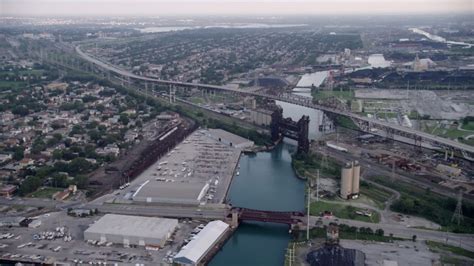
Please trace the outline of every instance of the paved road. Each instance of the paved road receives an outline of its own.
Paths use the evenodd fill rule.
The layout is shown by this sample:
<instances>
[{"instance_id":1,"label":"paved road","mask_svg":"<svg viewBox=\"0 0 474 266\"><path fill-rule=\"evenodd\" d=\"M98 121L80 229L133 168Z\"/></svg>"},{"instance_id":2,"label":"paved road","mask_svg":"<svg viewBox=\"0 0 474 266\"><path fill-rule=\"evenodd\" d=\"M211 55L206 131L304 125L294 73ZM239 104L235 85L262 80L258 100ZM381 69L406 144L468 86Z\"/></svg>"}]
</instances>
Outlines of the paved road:
<instances>
[{"instance_id":1,"label":"paved road","mask_svg":"<svg viewBox=\"0 0 474 266\"><path fill-rule=\"evenodd\" d=\"M96 208L101 212L108 213L124 214L129 215L153 216L157 216L177 218L191 218L214 219L224 219L228 211L227 209L223 208L196 207L172 206L141 205L135 204L103 204L101 205L89 204L85 207Z\"/></svg>"},{"instance_id":2,"label":"paved road","mask_svg":"<svg viewBox=\"0 0 474 266\"><path fill-rule=\"evenodd\" d=\"M379 229L383 229L386 236L392 233L395 237L399 237L411 239L413 235L416 235L418 240L430 240L445 243L447 238L447 243L454 246L460 246L465 249L472 251L474 251L474 235L470 234L460 234L448 233L440 231L419 229L417 228L412 228L401 225L391 224L377 224L345 219L338 219L337 223L342 224L346 224L350 226L363 227L369 227L374 230ZM310 224L314 225L321 217L311 216L310 219ZM322 218L323 224L327 225L331 222L335 222L335 219Z\"/></svg>"},{"instance_id":3,"label":"paved road","mask_svg":"<svg viewBox=\"0 0 474 266\"><path fill-rule=\"evenodd\" d=\"M63 202L55 201L50 199L28 198L21 198L17 197L10 200L6 199L2 197L0 200L0 205L15 206L28 206L40 208L48 208L60 210L64 210L69 208L83 204L83 202L79 201L73 201Z\"/></svg>"},{"instance_id":4,"label":"paved road","mask_svg":"<svg viewBox=\"0 0 474 266\"><path fill-rule=\"evenodd\" d=\"M248 95L259 96L275 100L277 100L327 112L341 115L365 122L372 126L376 125L380 128L387 128L413 136L418 136L437 146L445 146L464 151L474 154L474 147L451 140L413 129L366 117L355 114L350 112L316 104L313 103L312 99L307 97L286 93L278 95L272 95L256 92L229 88L222 86L186 82L172 81L146 77L137 75L108 63L104 62L85 53L80 48L80 46L76 46L75 50L84 59L105 69L116 73L122 76L139 80L146 81L168 85L172 85L208 89L228 91L232 92L243 93Z\"/></svg>"}]
</instances>

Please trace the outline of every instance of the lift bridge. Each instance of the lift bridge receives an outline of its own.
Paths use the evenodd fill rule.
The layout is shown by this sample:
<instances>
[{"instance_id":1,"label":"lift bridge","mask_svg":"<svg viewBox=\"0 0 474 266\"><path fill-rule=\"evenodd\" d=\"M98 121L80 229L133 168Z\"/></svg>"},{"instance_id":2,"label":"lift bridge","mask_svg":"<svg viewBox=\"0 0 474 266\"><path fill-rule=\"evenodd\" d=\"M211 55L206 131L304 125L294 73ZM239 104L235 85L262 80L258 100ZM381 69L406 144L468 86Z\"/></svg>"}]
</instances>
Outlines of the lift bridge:
<instances>
[{"instance_id":1,"label":"lift bridge","mask_svg":"<svg viewBox=\"0 0 474 266\"><path fill-rule=\"evenodd\" d=\"M276 142L282 138L282 137L286 137L298 141L298 153L308 153L309 149L309 140L308 136L309 126L309 116L304 115L296 122L289 118L283 118L283 110L280 106L275 106L273 112L271 116L271 133L272 141Z\"/></svg>"},{"instance_id":2,"label":"lift bridge","mask_svg":"<svg viewBox=\"0 0 474 266\"><path fill-rule=\"evenodd\" d=\"M75 46L76 53L92 65L96 65L108 76L112 73L124 78L130 84L133 80L136 82L144 82L146 88L148 83L155 84L166 85L171 87L194 88L206 91L220 91L258 97L290 103L322 111L326 114L347 118L353 122L361 131L382 136L391 139L395 139L395 136L403 138L400 140L421 149L422 145L426 148L454 153L470 161L474 161L474 147L457 141L435 136L431 134L395 124L370 118L341 109L314 103L311 98L301 96L288 93L284 93L275 95L254 91L246 91L223 86L164 80L137 75L125 70L119 68L109 63L104 62L85 53L80 48L80 46ZM285 136L290 138L297 139L299 151L305 151L306 144L303 138L304 134L300 134L297 138L293 133L297 132L304 127L306 118L295 123L285 119L282 116L278 123L274 123L274 130L272 136L276 137L278 135Z\"/></svg>"},{"instance_id":3,"label":"lift bridge","mask_svg":"<svg viewBox=\"0 0 474 266\"><path fill-rule=\"evenodd\" d=\"M245 208L235 207L231 209L230 214L234 224L238 223L240 221L249 221L268 222L279 223L283 224L292 225L300 223L305 223L305 216L304 212L292 211L272 211L260 210Z\"/></svg>"}]
</instances>

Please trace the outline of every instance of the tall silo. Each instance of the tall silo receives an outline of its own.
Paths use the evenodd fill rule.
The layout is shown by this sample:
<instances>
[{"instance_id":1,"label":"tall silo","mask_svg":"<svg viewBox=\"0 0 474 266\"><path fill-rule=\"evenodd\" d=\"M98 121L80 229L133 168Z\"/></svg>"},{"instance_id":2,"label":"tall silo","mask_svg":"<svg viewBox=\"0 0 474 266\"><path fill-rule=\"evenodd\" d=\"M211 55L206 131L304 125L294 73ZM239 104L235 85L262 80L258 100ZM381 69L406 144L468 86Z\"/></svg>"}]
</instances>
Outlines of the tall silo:
<instances>
[{"instance_id":1,"label":"tall silo","mask_svg":"<svg viewBox=\"0 0 474 266\"><path fill-rule=\"evenodd\" d=\"M352 188L352 194L359 194L360 178L360 165L358 161L355 161L353 167L353 171Z\"/></svg>"},{"instance_id":2,"label":"tall silo","mask_svg":"<svg viewBox=\"0 0 474 266\"><path fill-rule=\"evenodd\" d=\"M342 167L341 176L341 185L340 194L341 198L346 199L348 199L348 197L351 193L352 189L352 184L353 174L352 165L348 162L346 165Z\"/></svg>"}]
</instances>

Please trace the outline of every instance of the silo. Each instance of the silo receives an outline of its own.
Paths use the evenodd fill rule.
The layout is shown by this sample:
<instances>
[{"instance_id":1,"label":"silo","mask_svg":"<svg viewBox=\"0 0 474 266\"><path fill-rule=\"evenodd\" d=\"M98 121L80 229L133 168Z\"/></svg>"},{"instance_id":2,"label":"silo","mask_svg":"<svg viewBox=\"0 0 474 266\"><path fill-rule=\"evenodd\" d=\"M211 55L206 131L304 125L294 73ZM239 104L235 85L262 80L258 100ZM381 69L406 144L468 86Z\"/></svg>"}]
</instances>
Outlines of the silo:
<instances>
[{"instance_id":1,"label":"silo","mask_svg":"<svg viewBox=\"0 0 474 266\"><path fill-rule=\"evenodd\" d=\"M341 177L341 185L340 194L341 198L346 199L347 199L350 194L351 194L352 186L353 172L351 163L347 163L343 168L342 166Z\"/></svg>"},{"instance_id":2,"label":"silo","mask_svg":"<svg viewBox=\"0 0 474 266\"><path fill-rule=\"evenodd\" d=\"M352 188L352 194L359 194L360 178L360 165L358 161L355 161L353 167L353 171Z\"/></svg>"}]
</instances>

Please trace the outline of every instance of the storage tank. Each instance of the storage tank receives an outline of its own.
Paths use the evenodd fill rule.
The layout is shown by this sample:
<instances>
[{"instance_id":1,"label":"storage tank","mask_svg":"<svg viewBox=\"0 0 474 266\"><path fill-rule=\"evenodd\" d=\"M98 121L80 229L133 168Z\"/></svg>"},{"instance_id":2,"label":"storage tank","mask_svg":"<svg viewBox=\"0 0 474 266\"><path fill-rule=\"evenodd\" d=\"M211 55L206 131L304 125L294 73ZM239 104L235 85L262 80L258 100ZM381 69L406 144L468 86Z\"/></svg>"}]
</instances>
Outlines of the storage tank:
<instances>
[{"instance_id":1,"label":"storage tank","mask_svg":"<svg viewBox=\"0 0 474 266\"><path fill-rule=\"evenodd\" d=\"M346 199L347 199L350 194L351 194L352 186L353 173L352 166L349 162L346 165L342 167L341 174L341 179L340 194L341 198Z\"/></svg>"},{"instance_id":2,"label":"storage tank","mask_svg":"<svg viewBox=\"0 0 474 266\"><path fill-rule=\"evenodd\" d=\"M352 194L359 194L360 178L360 165L358 161L355 161L353 167L352 172L353 170L352 188Z\"/></svg>"}]
</instances>

